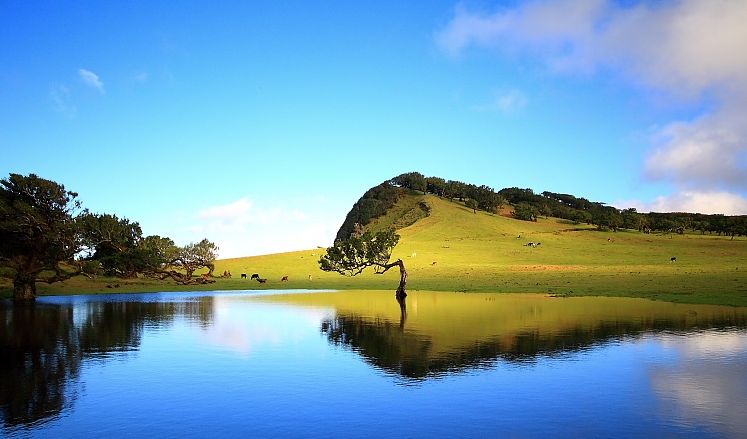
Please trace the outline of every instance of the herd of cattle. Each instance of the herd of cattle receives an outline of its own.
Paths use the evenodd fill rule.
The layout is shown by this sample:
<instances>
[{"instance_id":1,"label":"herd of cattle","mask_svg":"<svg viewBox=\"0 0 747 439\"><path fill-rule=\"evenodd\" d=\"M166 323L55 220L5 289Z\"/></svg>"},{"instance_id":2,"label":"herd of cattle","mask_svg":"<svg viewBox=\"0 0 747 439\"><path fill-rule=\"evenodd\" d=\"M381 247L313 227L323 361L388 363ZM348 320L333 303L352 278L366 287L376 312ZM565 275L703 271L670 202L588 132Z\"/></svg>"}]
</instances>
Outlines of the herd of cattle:
<instances>
[{"instance_id":1,"label":"herd of cattle","mask_svg":"<svg viewBox=\"0 0 747 439\"><path fill-rule=\"evenodd\" d=\"M267 282L267 278L261 278L259 274L257 273L253 273L249 278L251 280L256 280L260 283L263 284ZM290 276L286 275L281 278L281 282L285 282L289 281L289 277ZM247 278L247 274L245 273L241 273L240 277L242 278L240 279L245 279ZM309 280L313 280L310 274L309 276Z\"/></svg>"},{"instance_id":2,"label":"herd of cattle","mask_svg":"<svg viewBox=\"0 0 747 439\"><path fill-rule=\"evenodd\" d=\"M267 278L261 278L258 273L254 273L248 278L251 280L257 280L261 284L267 283ZM534 248L541 246L541 242L529 242L523 245ZM281 278L281 282L285 282L289 281L289 277L290 276L286 275ZM670 257L670 263L673 263L677 261L677 257ZM247 279L247 273L241 273L241 279ZM312 275L308 275L308 280L313 280ZM438 263L435 261L430 266L434 266ZM413 253L411 257L413 257L417 254ZM517 236L520 240L521 235Z\"/></svg>"}]
</instances>

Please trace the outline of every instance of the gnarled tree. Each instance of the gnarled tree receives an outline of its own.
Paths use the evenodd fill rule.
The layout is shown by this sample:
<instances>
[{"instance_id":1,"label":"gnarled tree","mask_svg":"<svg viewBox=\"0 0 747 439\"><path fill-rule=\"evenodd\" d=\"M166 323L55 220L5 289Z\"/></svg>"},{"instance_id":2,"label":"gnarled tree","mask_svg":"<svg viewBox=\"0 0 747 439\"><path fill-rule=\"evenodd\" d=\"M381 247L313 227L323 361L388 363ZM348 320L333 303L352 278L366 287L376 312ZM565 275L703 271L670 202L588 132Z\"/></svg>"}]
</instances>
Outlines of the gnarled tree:
<instances>
[{"instance_id":1,"label":"gnarled tree","mask_svg":"<svg viewBox=\"0 0 747 439\"><path fill-rule=\"evenodd\" d=\"M30 301L36 298L36 282L40 281L50 283L62 281L81 273L81 265L73 260L81 248L81 241L75 221L80 206L76 193L65 190L64 186L55 182L41 178L34 174L24 176L17 174L10 174L9 178L0 180L0 266L9 267L13 273L14 299L18 301Z\"/></svg>"},{"instance_id":2,"label":"gnarled tree","mask_svg":"<svg viewBox=\"0 0 747 439\"><path fill-rule=\"evenodd\" d=\"M402 300L406 295L406 287L407 273L403 261L399 259L393 262L389 262L393 249L399 241L399 236L392 230L385 230L374 235L367 231L359 236L352 236L348 239L338 241L331 247L327 248L326 253L319 260L320 268L324 271L334 271L343 275L354 276L359 274L369 267L373 267L376 274L384 274L391 268L397 266L400 270L400 282L396 292L397 299Z\"/></svg>"},{"instance_id":3,"label":"gnarled tree","mask_svg":"<svg viewBox=\"0 0 747 439\"><path fill-rule=\"evenodd\" d=\"M209 283L216 282L210 278L213 276L214 266L214 262L217 256L218 246L207 239L204 239L198 243L192 243L183 247L163 248L164 254L170 258L166 260L164 269L159 271L163 277L170 277L180 284ZM208 272L205 277L193 278L193 272L201 268L207 268Z\"/></svg>"}]
</instances>

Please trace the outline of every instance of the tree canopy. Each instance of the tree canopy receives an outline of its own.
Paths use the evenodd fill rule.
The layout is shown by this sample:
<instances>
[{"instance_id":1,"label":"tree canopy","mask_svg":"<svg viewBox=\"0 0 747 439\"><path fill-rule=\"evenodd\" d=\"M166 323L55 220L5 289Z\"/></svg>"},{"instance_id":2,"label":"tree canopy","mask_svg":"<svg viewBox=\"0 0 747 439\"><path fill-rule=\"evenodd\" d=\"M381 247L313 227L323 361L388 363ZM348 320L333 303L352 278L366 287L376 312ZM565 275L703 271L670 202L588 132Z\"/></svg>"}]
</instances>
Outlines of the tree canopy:
<instances>
[{"instance_id":1,"label":"tree canopy","mask_svg":"<svg viewBox=\"0 0 747 439\"><path fill-rule=\"evenodd\" d=\"M182 284L211 282L218 247L207 239L181 247L175 245L171 239L158 236L143 237L139 223L110 214L95 214L81 208L77 193L66 190L64 185L32 175L10 174L9 178L0 180L0 266L10 270L14 287L14 299L19 300L33 300L36 295L36 282L59 282L80 274L132 277L138 274L162 279L169 277ZM193 272L200 268L208 268L207 276L193 280Z\"/></svg>"},{"instance_id":2,"label":"tree canopy","mask_svg":"<svg viewBox=\"0 0 747 439\"><path fill-rule=\"evenodd\" d=\"M326 249L326 254L321 257L319 261L321 270L338 272L343 275L355 276L372 266L377 274L383 274L396 265L400 268L400 283L396 293L398 299L404 298L406 294L406 284L407 272L401 259L389 263L392 251L399 241L399 235L390 229L373 234L366 232L359 236L352 236L348 239L335 242L333 246Z\"/></svg>"},{"instance_id":3,"label":"tree canopy","mask_svg":"<svg viewBox=\"0 0 747 439\"><path fill-rule=\"evenodd\" d=\"M66 190L63 185L41 178L34 174L24 176L17 174L10 174L9 178L0 180L0 265L13 269L14 297L19 300L32 300L36 296L36 281L53 282L64 280L81 272L81 266L73 264L73 258L82 246L75 220L81 205L75 192ZM67 261L73 269L67 271L61 265ZM42 276L43 272L52 273Z\"/></svg>"}]
</instances>

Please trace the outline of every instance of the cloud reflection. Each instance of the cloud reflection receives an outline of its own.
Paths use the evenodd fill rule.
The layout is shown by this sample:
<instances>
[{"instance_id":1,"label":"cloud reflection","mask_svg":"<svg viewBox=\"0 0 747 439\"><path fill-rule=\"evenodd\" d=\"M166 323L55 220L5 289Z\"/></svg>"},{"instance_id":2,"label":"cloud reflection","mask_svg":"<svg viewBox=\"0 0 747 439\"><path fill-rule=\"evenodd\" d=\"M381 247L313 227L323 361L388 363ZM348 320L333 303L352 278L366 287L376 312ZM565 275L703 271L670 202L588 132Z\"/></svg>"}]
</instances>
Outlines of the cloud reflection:
<instances>
[{"instance_id":1,"label":"cloud reflection","mask_svg":"<svg viewBox=\"0 0 747 439\"><path fill-rule=\"evenodd\" d=\"M649 374L653 390L661 402L662 417L672 419L685 426L693 427L704 424L729 437L742 437L747 430L747 419L744 415L744 408L747 404L747 332L734 332L726 333L709 330L698 337L667 337L662 346L677 353L677 359L674 365L657 364L651 367Z\"/></svg>"},{"instance_id":2,"label":"cloud reflection","mask_svg":"<svg viewBox=\"0 0 747 439\"><path fill-rule=\"evenodd\" d=\"M214 305L215 318L213 325L206 327L201 333L200 340L211 346L229 351L247 359L254 350L269 346L280 346L292 341L300 341L318 327L320 321L332 314L334 310L319 308L296 308L258 303L250 299L246 302L240 304L233 298L216 297ZM244 306L248 301L252 301L251 306Z\"/></svg>"}]
</instances>

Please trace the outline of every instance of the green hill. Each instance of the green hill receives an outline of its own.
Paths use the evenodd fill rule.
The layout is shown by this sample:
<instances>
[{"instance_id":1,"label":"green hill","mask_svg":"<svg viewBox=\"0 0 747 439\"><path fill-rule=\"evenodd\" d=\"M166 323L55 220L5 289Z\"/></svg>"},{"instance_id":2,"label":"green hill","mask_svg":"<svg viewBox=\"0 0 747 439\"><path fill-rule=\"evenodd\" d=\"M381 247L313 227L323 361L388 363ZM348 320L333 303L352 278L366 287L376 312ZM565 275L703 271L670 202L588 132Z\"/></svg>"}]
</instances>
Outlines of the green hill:
<instances>
[{"instance_id":1,"label":"green hill","mask_svg":"<svg viewBox=\"0 0 747 439\"><path fill-rule=\"evenodd\" d=\"M429 215L398 231L402 238L393 253L393 258L403 258L409 271L408 286L411 290L456 291L535 292L563 295L601 295L643 297L679 302L747 305L747 240L696 234L646 234L632 231L604 232L587 225L573 225L564 220L539 218L536 222L521 221L503 215L470 210L458 202L445 200L433 195L406 195L387 213L365 226L376 229L397 223L423 201L430 207ZM396 288L397 274L378 275L368 272L353 278L320 271L317 262L325 249L216 261L216 271L231 270L233 274L258 272L270 280L264 285L237 279L219 281L218 287L283 288L392 289ZM284 275L289 276L289 282L279 282Z\"/></svg>"},{"instance_id":2,"label":"green hill","mask_svg":"<svg viewBox=\"0 0 747 439\"><path fill-rule=\"evenodd\" d=\"M512 219L509 206L495 214L466 208L463 203L428 194L419 196L411 192L403 195L382 215L372 219L364 227L374 230L394 226L402 238L393 253L393 258L403 258L409 272L408 285L409 290L450 291L536 292L563 295L598 295L642 297L679 302L724 304L747 306L747 239L695 234L647 234L636 231L600 231L589 225L576 225L566 220L539 217L536 222ZM41 295L80 292L115 291L104 287L116 281L121 291L143 291L211 289L275 289L279 288L350 289L395 289L398 277L395 273L378 275L368 272L353 278L320 271L317 262L326 249L318 249L216 261L216 274L230 269L233 279L219 279L215 285L182 287L144 279L90 281L82 278L51 286L39 285ZM239 278L240 273L258 273L269 280L266 284ZM281 282L282 276L288 276L288 282Z\"/></svg>"}]
</instances>

